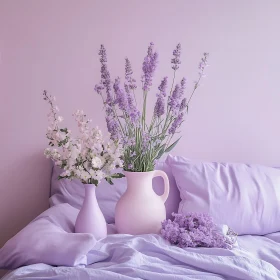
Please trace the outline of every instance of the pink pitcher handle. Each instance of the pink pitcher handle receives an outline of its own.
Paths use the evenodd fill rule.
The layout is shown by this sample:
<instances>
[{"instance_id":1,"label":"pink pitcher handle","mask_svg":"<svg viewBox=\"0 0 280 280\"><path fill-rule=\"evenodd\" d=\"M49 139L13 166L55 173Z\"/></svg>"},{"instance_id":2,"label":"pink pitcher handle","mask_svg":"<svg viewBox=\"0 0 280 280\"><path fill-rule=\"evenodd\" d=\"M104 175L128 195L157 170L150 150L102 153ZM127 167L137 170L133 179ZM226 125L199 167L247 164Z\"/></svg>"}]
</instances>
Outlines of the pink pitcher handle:
<instances>
[{"instance_id":1,"label":"pink pitcher handle","mask_svg":"<svg viewBox=\"0 0 280 280\"><path fill-rule=\"evenodd\" d=\"M164 182L164 192L161 196L161 197L164 203L167 199L169 194L169 180L167 175L164 171L160 170L155 170L154 173L153 177L157 177L159 176L163 178Z\"/></svg>"}]
</instances>

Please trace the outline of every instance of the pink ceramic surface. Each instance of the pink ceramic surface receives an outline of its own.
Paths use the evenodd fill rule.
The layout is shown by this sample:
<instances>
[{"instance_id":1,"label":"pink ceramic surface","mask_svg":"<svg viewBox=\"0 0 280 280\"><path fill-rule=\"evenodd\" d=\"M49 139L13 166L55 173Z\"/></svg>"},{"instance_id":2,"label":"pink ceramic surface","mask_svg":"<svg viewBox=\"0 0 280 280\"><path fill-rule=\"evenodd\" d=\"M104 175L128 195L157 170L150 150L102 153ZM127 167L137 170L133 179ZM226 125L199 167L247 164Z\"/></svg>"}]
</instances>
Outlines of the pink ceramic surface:
<instances>
[{"instance_id":1,"label":"pink ceramic surface","mask_svg":"<svg viewBox=\"0 0 280 280\"><path fill-rule=\"evenodd\" d=\"M85 196L83 204L81 209L76 220L75 227L75 233L90 233L94 235L97 240L107 237L107 228L105 219L101 211L97 201L96 196L95 189L96 191L96 186L91 184L84 184L85 192Z\"/></svg>"},{"instance_id":2,"label":"pink ceramic surface","mask_svg":"<svg viewBox=\"0 0 280 280\"><path fill-rule=\"evenodd\" d=\"M63 203L67 203L78 209L81 209L85 194L85 189L80 181L76 179L72 180L65 179L57 180L62 171L59 167L53 165L53 169L51 183L51 191L50 204L51 206ZM107 223L110 224L115 223L115 209L117 202L126 190L127 186L126 177L120 179L114 180L114 185L110 185L106 180L102 180L96 190L96 197L101 210ZM165 203L166 209L166 214L167 218L172 218L172 212L178 212L179 203L181 202L179 191L176 185L175 179L168 164L159 161L156 165L155 169L164 171L168 175L170 189L168 198ZM158 195L162 194L164 187L163 180L160 176L153 179L153 188ZM115 172L123 172L123 170L119 169Z\"/></svg>"},{"instance_id":3,"label":"pink ceramic surface","mask_svg":"<svg viewBox=\"0 0 280 280\"><path fill-rule=\"evenodd\" d=\"M164 204L169 194L169 182L167 174L159 169L151 172L124 172L127 179L127 189L123 196L119 200L116 206L115 213L115 221L117 229L119 233L136 234L159 233L161 227L161 223L166 217L166 210ZM164 192L161 196L157 195L153 189L152 183L152 179L160 175L164 181Z\"/></svg>"}]
</instances>

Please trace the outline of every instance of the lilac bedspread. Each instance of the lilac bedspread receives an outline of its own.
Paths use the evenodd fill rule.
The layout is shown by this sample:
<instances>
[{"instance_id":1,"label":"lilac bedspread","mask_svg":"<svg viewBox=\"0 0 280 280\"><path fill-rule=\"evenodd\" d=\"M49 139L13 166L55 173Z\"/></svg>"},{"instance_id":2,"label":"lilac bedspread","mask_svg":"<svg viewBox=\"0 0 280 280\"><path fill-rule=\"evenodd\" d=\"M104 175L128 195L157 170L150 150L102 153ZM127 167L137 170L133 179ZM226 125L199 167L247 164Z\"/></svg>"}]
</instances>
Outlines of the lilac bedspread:
<instances>
[{"instance_id":1,"label":"lilac bedspread","mask_svg":"<svg viewBox=\"0 0 280 280\"><path fill-rule=\"evenodd\" d=\"M101 241L97 242L87 255L87 266L82 265L74 267L64 267L66 266L55 267L45 264L40 263L21 267L15 270L3 278L4 280L21 279L53 279L57 280L72 279L95 279L99 280L122 279L149 279L153 280L190 279L201 279L205 280L224 279L250 279L255 280L262 279L273 280L280 279L280 232L264 236L244 236L238 237L238 246L231 251L223 249L213 248L194 248L182 249L171 245L158 235L145 235L137 236L113 234L109 236Z\"/></svg>"}]
</instances>

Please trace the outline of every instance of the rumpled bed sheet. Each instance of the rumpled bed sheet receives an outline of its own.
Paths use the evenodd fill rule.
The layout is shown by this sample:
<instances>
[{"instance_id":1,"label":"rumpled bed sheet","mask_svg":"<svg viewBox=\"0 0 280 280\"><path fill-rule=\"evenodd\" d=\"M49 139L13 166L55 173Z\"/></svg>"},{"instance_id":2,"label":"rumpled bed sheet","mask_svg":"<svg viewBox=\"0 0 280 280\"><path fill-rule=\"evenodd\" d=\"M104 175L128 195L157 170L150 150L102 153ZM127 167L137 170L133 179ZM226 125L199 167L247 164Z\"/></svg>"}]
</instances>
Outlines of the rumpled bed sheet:
<instances>
[{"instance_id":1,"label":"rumpled bed sheet","mask_svg":"<svg viewBox=\"0 0 280 280\"><path fill-rule=\"evenodd\" d=\"M73 279L96 279L100 280L121 279L145 279L149 280L196 279L208 280L221 279L230 279L275 280L280 279L280 232L261 236L256 236L246 235L238 237L238 245L233 250L229 250L217 248L190 248L182 249L171 245L159 235L151 234L135 236L123 234L115 234L114 225L108 225L110 235L104 239L93 243L92 248L88 248L88 251L82 263L74 267L60 266L53 266L43 263L28 265L19 268L4 276L3 280L22 279L53 279L58 280ZM63 204L64 210L69 209L64 214L71 213L75 213L73 217L67 219L73 224L78 210L73 210L72 206ZM65 220L60 212L59 216L61 220L55 219L56 226L61 225L61 229L65 228ZM53 251L54 256L61 249L54 246ZM41 215L41 219L46 219L51 220L47 215ZM63 241L60 246L63 250ZM58 206L56 211L61 211ZM76 250L80 250L79 245Z\"/></svg>"}]
</instances>

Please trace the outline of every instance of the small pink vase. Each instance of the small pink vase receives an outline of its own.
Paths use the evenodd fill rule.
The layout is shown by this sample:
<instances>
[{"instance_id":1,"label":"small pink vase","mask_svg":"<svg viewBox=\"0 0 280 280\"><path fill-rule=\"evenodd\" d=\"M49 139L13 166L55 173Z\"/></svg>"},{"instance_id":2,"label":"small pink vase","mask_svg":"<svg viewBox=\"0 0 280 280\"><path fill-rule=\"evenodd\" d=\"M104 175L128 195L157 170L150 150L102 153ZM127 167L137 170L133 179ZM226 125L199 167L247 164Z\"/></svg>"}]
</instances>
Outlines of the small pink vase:
<instances>
[{"instance_id":1,"label":"small pink vase","mask_svg":"<svg viewBox=\"0 0 280 280\"><path fill-rule=\"evenodd\" d=\"M154 171L146 172L124 172L127 179L127 190L119 200L116 206L115 215L115 222L118 233L135 234L159 233L161 228L161 223L166 217L166 209L164 204L169 194L169 182L167 174L159 169ZM152 184L152 179L160 175L164 180L164 193L160 196L154 192Z\"/></svg>"},{"instance_id":2,"label":"small pink vase","mask_svg":"<svg viewBox=\"0 0 280 280\"><path fill-rule=\"evenodd\" d=\"M90 233L94 235L97 240L107 237L107 225L104 217L101 211L96 198L96 186L92 184L84 184L85 190L85 197L80 211L77 217L75 225L75 233Z\"/></svg>"}]
</instances>

